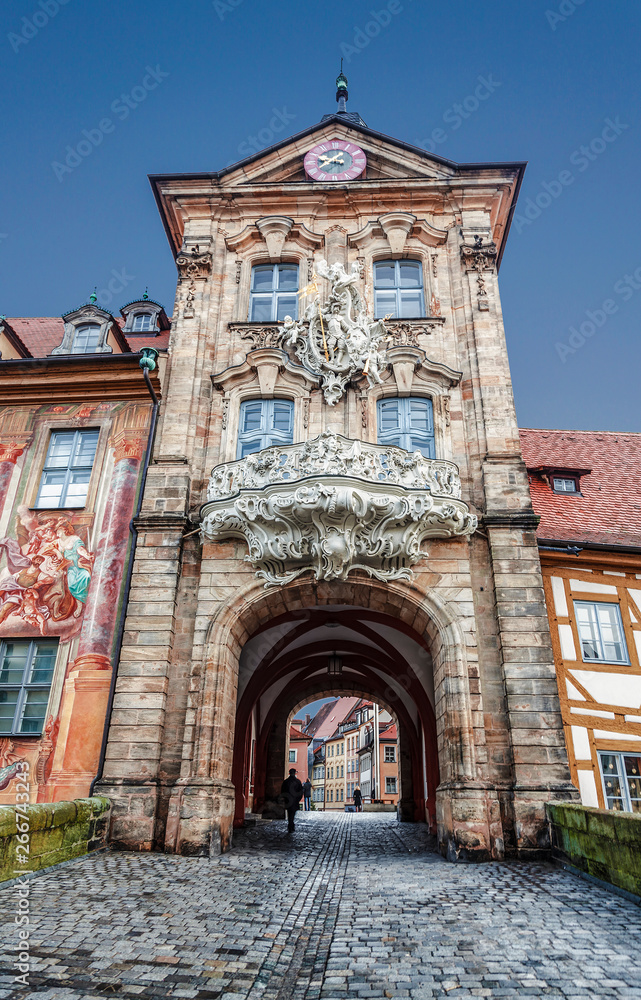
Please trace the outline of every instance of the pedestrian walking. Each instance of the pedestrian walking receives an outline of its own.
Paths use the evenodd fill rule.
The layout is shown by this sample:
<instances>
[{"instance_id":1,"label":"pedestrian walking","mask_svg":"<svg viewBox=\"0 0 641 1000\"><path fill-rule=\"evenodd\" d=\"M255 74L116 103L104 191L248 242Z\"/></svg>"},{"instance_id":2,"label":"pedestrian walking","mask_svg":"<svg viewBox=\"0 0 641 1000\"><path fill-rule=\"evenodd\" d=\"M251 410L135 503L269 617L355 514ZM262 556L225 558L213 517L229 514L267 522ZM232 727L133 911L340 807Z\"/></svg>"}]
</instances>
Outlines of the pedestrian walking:
<instances>
[{"instance_id":1,"label":"pedestrian walking","mask_svg":"<svg viewBox=\"0 0 641 1000\"><path fill-rule=\"evenodd\" d=\"M311 811L311 805L312 785L308 778L303 784L304 807L304 811Z\"/></svg>"},{"instance_id":2,"label":"pedestrian walking","mask_svg":"<svg viewBox=\"0 0 641 1000\"><path fill-rule=\"evenodd\" d=\"M362 812L362 794L360 789L358 786L354 788L353 797L354 804L357 812Z\"/></svg>"},{"instance_id":3,"label":"pedestrian walking","mask_svg":"<svg viewBox=\"0 0 641 1000\"><path fill-rule=\"evenodd\" d=\"M288 833L294 832L295 828L295 815L299 808L300 801L303 796L303 785L297 777L297 772L295 768L289 769L289 775L282 784L281 791L287 813L288 823Z\"/></svg>"}]
</instances>

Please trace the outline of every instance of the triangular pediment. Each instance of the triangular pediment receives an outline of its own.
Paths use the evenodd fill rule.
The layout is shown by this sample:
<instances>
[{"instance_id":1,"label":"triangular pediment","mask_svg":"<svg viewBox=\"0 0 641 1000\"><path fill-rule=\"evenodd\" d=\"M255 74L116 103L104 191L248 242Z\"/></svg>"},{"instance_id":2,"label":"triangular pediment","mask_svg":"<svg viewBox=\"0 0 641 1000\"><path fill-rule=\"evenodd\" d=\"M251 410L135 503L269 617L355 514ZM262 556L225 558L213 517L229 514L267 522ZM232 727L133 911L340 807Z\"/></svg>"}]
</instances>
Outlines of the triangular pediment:
<instances>
[{"instance_id":1,"label":"triangular pediment","mask_svg":"<svg viewBox=\"0 0 641 1000\"><path fill-rule=\"evenodd\" d=\"M357 145L365 152L367 159L365 180L390 179L449 179L456 173L458 165L429 154L417 147L402 143L362 126L350 125L336 116L236 164L231 165L219 174L223 187L309 182L304 170L303 159L308 150L317 144L334 139L340 139Z\"/></svg>"}]
</instances>

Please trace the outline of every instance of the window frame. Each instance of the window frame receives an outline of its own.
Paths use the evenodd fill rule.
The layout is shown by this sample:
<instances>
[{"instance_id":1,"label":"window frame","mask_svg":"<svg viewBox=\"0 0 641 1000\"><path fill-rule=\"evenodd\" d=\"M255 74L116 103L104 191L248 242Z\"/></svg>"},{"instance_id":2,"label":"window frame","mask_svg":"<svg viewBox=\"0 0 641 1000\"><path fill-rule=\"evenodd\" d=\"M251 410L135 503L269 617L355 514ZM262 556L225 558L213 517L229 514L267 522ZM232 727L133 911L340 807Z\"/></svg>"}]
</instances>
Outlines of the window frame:
<instances>
[{"instance_id":1,"label":"window frame","mask_svg":"<svg viewBox=\"0 0 641 1000\"><path fill-rule=\"evenodd\" d=\"M392 447L398 447L410 453L420 450L424 457L432 460L436 459L436 446L434 416L434 405L431 396L385 396L376 400L376 422L377 444ZM431 430L426 433L418 432L411 427L412 404L418 402L426 404ZM395 430L383 430L382 425L384 410L392 404L396 404L398 419ZM425 438L425 442L422 446L412 448L412 438ZM430 454L425 454L426 449Z\"/></svg>"},{"instance_id":2,"label":"window frame","mask_svg":"<svg viewBox=\"0 0 641 1000\"><path fill-rule=\"evenodd\" d=\"M295 321L298 317L298 296L300 288L300 267L298 262L286 261L282 261L273 264L265 263L257 263L252 265L250 275L248 317L247 321L251 323L270 323L283 322L278 319L278 310L280 298L295 298L294 309L287 313ZM270 268L272 269L272 288L268 291L255 291L254 286L254 277L259 270L266 271ZM296 269L296 289L280 289L279 268ZM260 301L270 301L270 319L252 319L254 304Z\"/></svg>"},{"instance_id":3,"label":"window frame","mask_svg":"<svg viewBox=\"0 0 641 1000\"><path fill-rule=\"evenodd\" d=\"M562 495L567 495L571 496L579 494L579 486L578 477L564 474L554 474L550 477L552 490L555 494ZM557 480L559 482L570 482L574 485L572 489L557 489L556 484Z\"/></svg>"},{"instance_id":4,"label":"window frame","mask_svg":"<svg viewBox=\"0 0 641 1000\"><path fill-rule=\"evenodd\" d=\"M385 745L384 750L384 763L396 763L396 747L393 745ZM388 756L389 753L392 756Z\"/></svg>"},{"instance_id":5,"label":"window frame","mask_svg":"<svg viewBox=\"0 0 641 1000\"><path fill-rule=\"evenodd\" d=\"M297 751L296 749L292 749L290 748L288 752L289 763L297 763Z\"/></svg>"},{"instance_id":6,"label":"window frame","mask_svg":"<svg viewBox=\"0 0 641 1000\"><path fill-rule=\"evenodd\" d=\"M271 447L287 447L293 443L294 439L295 407L295 401L286 397L276 397L269 399L258 397L252 397L240 401L239 416L236 452L236 461ZM261 404L260 428L258 430L244 431L243 427L244 417L247 407L257 403ZM289 431L279 431L272 427L275 404L286 403L289 411ZM244 445L259 441L259 446L243 454Z\"/></svg>"},{"instance_id":7,"label":"window frame","mask_svg":"<svg viewBox=\"0 0 641 1000\"><path fill-rule=\"evenodd\" d=\"M101 335L101 324L90 320L76 325L70 347L70 355L77 355L100 353L98 349L100 347ZM96 331L96 342L93 348L89 350L76 350L75 348L79 335L88 329L92 329Z\"/></svg>"},{"instance_id":8,"label":"window frame","mask_svg":"<svg viewBox=\"0 0 641 1000\"><path fill-rule=\"evenodd\" d=\"M0 674L5 655L6 646L10 643L19 643L27 646L27 653L20 683L0 681L0 692L18 690L10 731L0 732L0 739L16 736L21 738L41 736L46 722L60 646L58 638L51 638L45 639L41 637L32 639L16 638L3 638L0 642ZM21 728L24 721L24 714L28 699L28 694L32 691L48 691L48 696L44 710L40 731L24 732ZM38 645L52 645L55 649L55 656L50 680L46 682L32 682L24 679L31 674Z\"/></svg>"},{"instance_id":9,"label":"window frame","mask_svg":"<svg viewBox=\"0 0 641 1000\"><path fill-rule=\"evenodd\" d=\"M152 312L142 311L135 311L132 317L131 330L128 332L135 333L148 333L153 331L154 319ZM139 319L143 321L147 320L147 325L139 328L136 323Z\"/></svg>"},{"instance_id":10,"label":"window frame","mask_svg":"<svg viewBox=\"0 0 641 1000\"><path fill-rule=\"evenodd\" d=\"M398 789L397 780L396 776L385 776L385 794L398 794ZM393 783L394 787L389 789L388 785L389 783Z\"/></svg>"},{"instance_id":11,"label":"window frame","mask_svg":"<svg viewBox=\"0 0 641 1000\"><path fill-rule=\"evenodd\" d=\"M589 664L601 664L631 665L630 656L620 603L616 601L594 600L595 601L578 600L574 599L572 603L578 641L581 658L581 662ZM604 657L597 657L585 658L580 624L577 612L577 606L606 606L610 608L615 608L620 631L619 641L622 646L625 658L621 659L615 659ZM603 652L605 652L605 645L602 634L598 614L596 614L595 619L598 631L598 638Z\"/></svg>"},{"instance_id":12,"label":"window frame","mask_svg":"<svg viewBox=\"0 0 641 1000\"><path fill-rule=\"evenodd\" d=\"M632 800L626 772L624 759L627 755L641 759L641 748L637 751L597 750L597 755L601 780L604 804L605 809L614 812L628 812L637 815L641 815L641 809L635 810L631 809ZM604 755L616 757L618 772L616 776L623 794L619 796L608 796L605 782L606 778L602 759ZM613 809L608 803L608 798L621 798L626 807L620 810ZM634 801L641 801L635 797Z\"/></svg>"},{"instance_id":13,"label":"window frame","mask_svg":"<svg viewBox=\"0 0 641 1000\"><path fill-rule=\"evenodd\" d=\"M378 306L378 293L395 294L395 314L389 318L400 319L420 319L426 317L425 304L425 286L423 262L420 258L408 257L395 260L389 259L377 260L373 262L372 274L374 306L374 318L382 318L388 314L388 310ZM414 288L401 286L400 265L409 263L417 265L417 269L420 279L420 285ZM418 316L407 316L402 312L403 292L418 292L420 297L420 311ZM393 287L381 288L377 287L377 267L384 266L394 266L394 283Z\"/></svg>"},{"instance_id":14,"label":"window frame","mask_svg":"<svg viewBox=\"0 0 641 1000\"><path fill-rule=\"evenodd\" d=\"M100 439L100 427L75 429L76 428L50 428L50 436L41 470L33 508L39 510L55 510L66 509L81 510L86 509L91 485L91 480L96 461ZM56 506L40 504L42 491L45 484L44 480L47 473L61 472L64 467L48 467L48 461L53 449L55 437L60 434L74 434L70 455L70 463L77 448L77 443L84 434L96 434L96 442L91 466L81 465L75 466L68 464L65 471L65 477L60 494L60 500ZM72 483L72 472L88 471L89 475L86 485L86 490L83 504L67 502L67 495L69 487Z\"/></svg>"}]
</instances>

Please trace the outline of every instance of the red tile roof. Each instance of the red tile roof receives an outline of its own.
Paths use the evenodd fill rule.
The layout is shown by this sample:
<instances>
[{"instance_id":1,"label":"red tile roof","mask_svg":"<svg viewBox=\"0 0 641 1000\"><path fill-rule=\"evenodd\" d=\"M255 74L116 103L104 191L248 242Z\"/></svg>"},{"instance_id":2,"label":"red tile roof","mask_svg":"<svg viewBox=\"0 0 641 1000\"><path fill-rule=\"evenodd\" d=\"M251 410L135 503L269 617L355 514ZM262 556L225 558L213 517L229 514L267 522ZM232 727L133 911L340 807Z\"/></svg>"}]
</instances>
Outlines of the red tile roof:
<instances>
[{"instance_id":1,"label":"red tile roof","mask_svg":"<svg viewBox=\"0 0 641 1000\"><path fill-rule=\"evenodd\" d=\"M19 337L34 357L46 357L63 341L64 323L61 317L21 317L19 318L7 318L7 322ZM132 352L136 352L146 346L151 346L159 350L167 348L169 341L169 331L167 330L154 337L147 335L128 336L126 339ZM115 319L118 325L122 329L123 324L119 317Z\"/></svg>"},{"instance_id":2,"label":"red tile roof","mask_svg":"<svg viewBox=\"0 0 641 1000\"><path fill-rule=\"evenodd\" d=\"M385 729L380 731L379 735L379 739L392 740L397 740L398 736L396 723L392 723Z\"/></svg>"},{"instance_id":3,"label":"red tile roof","mask_svg":"<svg viewBox=\"0 0 641 1000\"><path fill-rule=\"evenodd\" d=\"M313 737L305 734L300 731L293 726L290 726L290 741L297 741L309 743L313 741Z\"/></svg>"},{"instance_id":4,"label":"red tile roof","mask_svg":"<svg viewBox=\"0 0 641 1000\"><path fill-rule=\"evenodd\" d=\"M523 456L530 475L530 487L534 509L541 519L537 534L539 539L567 542L641 546L641 433L520 429ZM544 475L549 471L568 472L573 470L591 470L580 477L580 494L555 494Z\"/></svg>"}]
</instances>

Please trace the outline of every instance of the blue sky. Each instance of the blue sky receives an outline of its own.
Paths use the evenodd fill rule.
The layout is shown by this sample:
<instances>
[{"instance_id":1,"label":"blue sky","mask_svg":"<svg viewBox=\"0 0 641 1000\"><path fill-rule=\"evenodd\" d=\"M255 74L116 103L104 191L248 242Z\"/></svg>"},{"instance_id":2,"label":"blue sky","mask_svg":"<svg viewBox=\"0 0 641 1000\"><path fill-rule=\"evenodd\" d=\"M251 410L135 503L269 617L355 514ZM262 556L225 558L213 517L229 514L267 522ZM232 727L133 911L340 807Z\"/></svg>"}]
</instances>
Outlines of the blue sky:
<instances>
[{"instance_id":1,"label":"blue sky","mask_svg":"<svg viewBox=\"0 0 641 1000\"><path fill-rule=\"evenodd\" d=\"M641 258L638 165L639 136L638 53L641 47L641 14L637 0L526 0L485 0L354 2L347 4L272 5L252 0L94 0L89 4L74 0L4 0L1 16L0 45L3 49L3 202L0 214L0 312L9 315L57 315L77 305L97 286L112 311L148 287L170 312L175 290L175 268L146 177L148 173L215 170L241 157L252 137L265 145L303 129L334 108L334 82L342 53L350 85L350 110L358 110L371 127L458 161L529 160L519 208L504 257L500 281L519 423L527 426L641 431L637 387L640 372ZM480 76L491 83L484 101L474 99ZM86 154L69 157L70 169L57 168L80 143Z\"/></svg>"}]
</instances>

